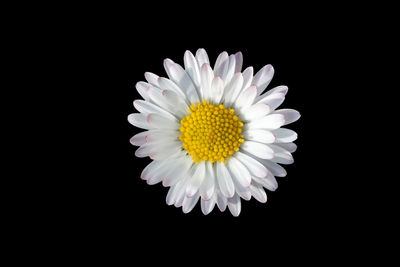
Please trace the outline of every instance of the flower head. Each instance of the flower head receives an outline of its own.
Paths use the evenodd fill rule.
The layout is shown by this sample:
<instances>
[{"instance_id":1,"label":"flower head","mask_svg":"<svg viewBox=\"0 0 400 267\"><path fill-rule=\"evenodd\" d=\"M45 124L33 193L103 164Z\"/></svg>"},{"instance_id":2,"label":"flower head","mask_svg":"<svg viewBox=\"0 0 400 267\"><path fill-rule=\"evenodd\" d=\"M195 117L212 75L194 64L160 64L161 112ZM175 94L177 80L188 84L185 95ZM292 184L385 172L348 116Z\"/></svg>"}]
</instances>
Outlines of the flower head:
<instances>
[{"instance_id":1,"label":"flower head","mask_svg":"<svg viewBox=\"0 0 400 267\"><path fill-rule=\"evenodd\" d=\"M281 127L299 119L300 115L297 111L290 109L275 110L283 101L288 90L287 86L279 86L263 93L273 77L274 71L272 65L266 65L253 76L253 67L248 67L242 73L242 52L230 55L226 52L220 53L212 70L206 51L200 48L195 56L188 50L184 56L184 68L167 58L163 63L169 79L148 72L144 74L147 81L137 83L136 88L144 100L134 100L134 107L140 112L128 115L128 121L135 126L147 130L132 137L130 142L139 147L134 154L139 157L149 156L153 161L143 170L141 177L149 184L161 183L170 188L166 200L168 205L182 206L185 213L190 212L201 198L201 210L205 214L211 213L216 203L222 212L228 207L234 216L239 216L241 209L241 199L250 200L251 196L261 202L266 202L267 198L264 188L273 191L277 188L276 176L286 176L286 170L278 164L293 164L292 154L297 148L293 142L298 137L294 131Z\"/></svg>"}]
</instances>

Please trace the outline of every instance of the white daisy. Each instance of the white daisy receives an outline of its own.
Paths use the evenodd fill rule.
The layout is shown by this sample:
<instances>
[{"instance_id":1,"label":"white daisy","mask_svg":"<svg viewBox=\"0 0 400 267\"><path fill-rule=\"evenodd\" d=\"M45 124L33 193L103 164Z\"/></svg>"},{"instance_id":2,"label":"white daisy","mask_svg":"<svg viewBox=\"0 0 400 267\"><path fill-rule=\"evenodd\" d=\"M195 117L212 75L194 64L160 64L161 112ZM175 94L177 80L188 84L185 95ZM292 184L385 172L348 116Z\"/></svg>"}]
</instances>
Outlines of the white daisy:
<instances>
[{"instance_id":1,"label":"white daisy","mask_svg":"<svg viewBox=\"0 0 400 267\"><path fill-rule=\"evenodd\" d=\"M184 53L184 68L169 59L165 59L164 66L169 79L148 72L144 73L146 81L137 83L136 88L144 100L134 100L134 107L140 112L128 115L128 121L135 126L147 130L132 137L130 141L133 145L140 146L134 154L138 157L150 157L153 161L142 171L141 178L151 185L161 182L165 186L170 188L166 198L167 205L182 206L184 214L190 212L201 198L201 209L204 214L210 213L216 204L222 212L228 207L233 216L238 216L241 211L241 198L249 201L252 196L264 204L268 199L263 187L273 192L278 186L275 177L286 176L286 170L278 164L290 164L294 162L291 153L297 149L293 141L298 137L294 131L280 127L296 121L300 116L299 112L291 109L275 110L283 101L288 90L287 86L278 86L262 94L272 79L275 69L270 65L266 65L253 76L253 67L248 67L242 73L242 52L233 55L223 52L219 55L212 70L208 56L204 49L199 49L194 56L189 50Z\"/></svg>"}]
</instances>

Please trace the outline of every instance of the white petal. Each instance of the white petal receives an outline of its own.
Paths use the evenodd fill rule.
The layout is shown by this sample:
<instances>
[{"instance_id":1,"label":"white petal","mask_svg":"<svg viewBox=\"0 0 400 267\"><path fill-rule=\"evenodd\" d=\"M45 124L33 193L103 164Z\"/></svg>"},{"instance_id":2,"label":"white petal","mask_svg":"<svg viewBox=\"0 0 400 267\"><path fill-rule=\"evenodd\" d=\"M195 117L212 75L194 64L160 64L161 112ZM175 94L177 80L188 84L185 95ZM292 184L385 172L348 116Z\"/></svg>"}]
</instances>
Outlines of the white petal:
<instances>
[{"instance_id":1,"label":"white petal","mask_svg":"<svg viewBox=\"0 0 400 267\"><path fill-rule=\"evenodd\" d=\"M243 133L245 140L254 141L261 143L267 144L270 143L274 143L276 139L274 135L271 131L260 129L251 129L243 132Z\"/></svg>"},{"instance_id":2,"label":"white petal","mask_svg":"<svg viewBox=\"0 0 400 267\"><path fill-rule=\"evenodd\" d=\"M238 217L241 211L241 203L240 198L236 193L232 198L228 199L228 207L233 216Z\"/></svg>"},{"instance_id":3,"label":"white petal","mask_svg":"<svg viewBox=\"0 0 400 267\"><path fill-rule=\"evenodd\" d=\"M172 114L176 115L179 118L186 116L186 110L189 108L183 99L179 95L172 91L168 90L161 90L157 89L153 88L151 88L149 94L151 98L158 106Z\"/></svg>"},{"instance_id":4,"label":"white petal","mask_svg":"<svg viewBox=\"0 0 400 267\"><path fill-rule=\"evenodd\" d=\"M274 114L279 114L283 115L285 119L285 123L282 125L286 125L292 123L296 121L300 118L300 113L297 111L293 109L280 109L275 111Z\"/></svg>"},{"instance_id":5,"label":"white petal","mask_svg":"<svg viewBox=\"0 0 400 267\"><path fill-rule=\"evenodd\" d=\"M266 96L277 93L282 93L286 95L288 91L288 87L286 86L279 86L275 87L269 90L262 95L263 97Z\"/></svg>"},{"instance_id":6,"label":"white petal","mask_svg":"<svg viewBox=\"0 0 400 267\"><path fill-rule=\"evenodd\" d=\"M224 163L218 162L216 164L215 162L216 168L216 178L218 181L219 188L221 192L226 198L230 198L234 195L235 191L234 183L233 182L229 172L226 167Z\"/></svg>"},{"instance_id":7,"label":"white petal","mask_svg":"<svg viewBox=\"0 0 400 267\"><path fill-rule=\"evenodd\" d=\"M153 161L149 164L143 169L140 177L144 180L148 180L149 178L155 174L162 164L166 164L165 163L164 161Z\"/></svg>"},{"instance_id":8,"label":"white petal","mask_svg":"<svg viewBox=\"0 0 400 267\"><path fill-rule=\"evenodd\" d=\"M250 106L241 110L241 118L243 118L243 120L248 121L257 119L261 118L265 116L269 113L271 109L269 105L262 103L258 103Z\"/></svg>"},{"instance_id":9,"label":"white petal","mask_svg":"<svg viewBox=\"0 0 400 267\"><path fill-rule=\"evenodd\" d=\"M257 86L257 96L259 96L266 88L272 79L274 74L274 68L272 67L273 66L269 64L265 66L262 69L257 72L252 81L252 85L253 84Z\"/></svg>"},{"instance_id":10,"label":"white petal","mask_svg":"<svg viewBox=\"0 0 400 267\"><path fill-rule=\"evenodd\" d=\"M224 51L218 56L215 64L213 69L214 71L214 75L217 76L221 76L221 78L226 71L227 71L229 62L229 58L228 53Z\"/></svg>"},{"instance_id":11,"label":"white petal","mask_svg":"<svg viewBox=\"0 0 400 267\"><path fill-rule=\"evenodd\" d=\"M171 169L165 176L163 180L163 186L168 187L166 186L171 186L175 184L180 180L187 176L191 167L193 163L193 162L189 156L185 156L179 159L177 157L176 161L177 161L179 166L175 168L171 168Z\"/></svg>"},{"instance_id":12,"label":"white petal","mask_svg":"<svg viewBox=\"0 0 400 267\"><path fill-rule=\"evenodd\" d=\"M138 157L144 157L149 156L154 159L159 160L166 159L174 154L179 152L180 150L181 152L181 143L177 141L172 141L168 143L161 143L163 142L155 143L147 143L139 147L135 152L135 156Z\"/></svg>"},{"instance_id":13,"label":"white petal","mask_svg":"<svg viewBox=\"0 0 400 267\"><path fill-rule=\"evenodd\" d=\"M185 197L183 203L183 212L186 213L190 212L194 207L197 203L199 198L199 193L197 193L192 197Z\"/></svg>"},{"instance_id":14,"label":"white petal","mask_svg":"<svg viewBox=\"0 0 400 267\"><path fill-rule=\"evenodd\" d=\"M216 105L217 105L220 103L223 93L224 87L224 83L222 79L218 76L215 76L212 82L211 89L211 102Z\"/></svg>"},{"instance_id":15,"label":"white petal","mask_svg":"<svg viewBox=\"0 0 400 267\"><path fill-rule=\"evenodd\" d=\"M257 160L264 165L272 175L279 177L283 177L287 175L287 173L285 169L283 167L276 163L269 160L265 160L259 159Z\"/></svg>"},{"instance_id":16,"label":"white petal","mask_svg":"<svg viewBox=\"0 0 400 267\"><path fill-rule=\"evenodd\" d=\"M251 181L251 176L248 170L240 161L233 157L228 160L228 161L227 165L231 175L232 179L235 180L244 187L248 187L250 185Z\"/></svg>"},{"instance_id":17,"label":"white petal","mask_svg":"<svg viewBox=\"0 0 400 267\"><path fill-rule=\"evenodd\" d=\"M272 159L274 156L274 151L268 146L264 144L252 141L245 141L240 147L241 150L245 151L254 155L262 159Z\"/></svg>"},{"instance_id":18,"label":"white petal","mask_svg":"<svg viewBox=\"0 0 400 267\"><path fill-rule=\"evenodd\" d=\"M184 92L191 103L200 101L199 100L199 99L195 86L192 81L188 74L186 72L180 65L175 63L171 60L170 59L166 59L165 61L164 59L164 67L167 73L169 78L179 86Z\"/></svg>"},{"instance_id":19,"label":"white petal","mask_svg":"<svg viewBox=\"0 0 400 267\"><path fill-rule=\"evenodd\" d=\"M174 200L176 189L176 185L172 185L174 186L171 186L168 192L166 197L166 201L167 205L171 205L174 204Z\"/></svg>"},{"instance_id":20,"label":"white petal","mask_svg":"<svg viewBox=\"0 0 400 267\"><path fill-rule=\"evenodd\" d=\"M297 134L295 131L288 129L284 128L280 128L272 131L276 138L276 142L279 143L283 143L292 142L296 140L297 138Z\"/></svg>"},{"instance_id":21,"label":"white petal","mask_svg":"<svg viewBox=\"0 0 400 267\"><path fill-rule=\"evenodd\" d=\"M148 101L150 100L150 97L148 93L149 93L149 89L151 88L151 85L147 83L143 82L138 82L135 86L138 92L143 98L144 99Z\"/></svg>"},{"instance_id":22,"label":"white petal","mask_svg":"<svg viewBox=\"0 0 400 267\"><path fill-rule=\"evenodd\" d=\"M160 87L158 81L159 76L150 72L146 72L144 75L146 80L148 81L148 83L156 87Z\"/></svg>"},{"instance_id":23,"label":"white petal","mask_svg":"<svg viewBox=\"0 0 400 267\"><path fill-rule=\"evenodd\" d=\"M210 200L212 197L214 193L215 189L215 171L210 161L207 161L206 166L206 172L204 180L200 188L200 194L203 200Z\"/></svg>"},{"instance_id":24,"label":"white petal","mask_svg":"<svg viewBox=\"0 0 400 267\"><path fill-rule=\"evenodd\" d=\"M270 173L268 176L263 178L253 177L254 182L255 181L264 187L271 191L275 191L278 187L278 184L274 176Z\"/></svg>"},{"instance_id":25,"label":"white petal","mask_svg":"<svg viewBox=\"0 0 400 267\"><path fill-rule=\"evenodd\" d=\"M253 67L249 67L245 69L243 73L243 83L242 90L247 89L251 84L253 77Z\"/></svg>"},{"instance_id":26,"label":"white petal","mask_svg":"<svg viewBox=\"0 0 400 267\"><path fill-rule=\"evenodd\" d=\"M281 147L291 153L294 153L297 149L297 145L293 143L276 143L276 145Z\"/></svg>"},{"instance_id":27,"label":"white petal","mask_svg":"<svg viewBox=\"0 0 400 267\"><path fill-rule=\"evenodd\" d=\"M210 64L210 62L207 54L205 50L201 48L202 49L198 49L196 53L196 56L195 56L199 66L200 69L202 65L203 67L203 64Z\"/></svg>"},{"instance_id":28,"label":"white petal","mask_svg":"<svg viewBox=\"0 0 400 267\"><path fill-rule=\"evenodd\" d=\"M206 169L205 162L200 162L200 163L193 165L195 169L195 171L192 177L190 178L189 179L188 184L186 188L186 196L189 197L193 197L198 191L205 177L206 171Z\"/></svg>"},{"instance_id":29,"label":"white petal","mask_svg":"<svg viewBox=\"0 0 400 267\"><path fill-rule=\"evenodd\" d=\"M200 68L196 59L192 53L188 50L187 50L184 55L184 64L186 72L187 72L198 89L200 86Z\"/></svg>"},{"instance_id":30,"label":"white petal","mask_svg":"<svg viewBox=\"0 0 400 267\"><path fill-rule=\"evenodd\" d=\"M245 125L246 127L244 128L249 129L272 129L270 130L276 129L280 127L285 124L285 119L284 115L280 114L270 114L260 119L254 120L253 120Z\"/></svg>"},{"instance_id":31,"label":"white petal","mask_svg":"<svg viewBox=\"0 0 400 267\"><path fill-rule=\"evenodd\" d=\"M174 92L181 96L186 103L188 103L188 101L185 94L180 87L175 84L175 83L168 79L163 77L160 77L158 80L159 85L162 90L169 90Z\"/></svg>"},{"instance_id":32,"label":"white petal","mask_svg":"<svg viewBox=\"0 0 400 267\"><path fill-rule=\"evenodd\" d=\"M175 192L174 199L174 205L175 207L179 207L182 206L184 200L186 195L185 196L185 192L187 181L189 179L185 178L177 183L176 194Z\"/></svg>"},{"instance_id":33,"label":"white petal","mask_svg":"<svg viewBox=\"0 0 400 267\"><path fill-rule=\"evenodd\" d=\"M244 108L248 107L253 103L256 96L257 91L256 86L250 86L250 87L241 92L238 97L235 103L235 108L241 109Z\"/></svg>"},{"instance_id":34,"label":"white petal","mask_svg":"<svg viewBox=\"0 0 400 267\"><path fill-rule=\"evenodd\" d=\"M177 119L171 113L160 107L155 104L151 103L147 101L141 100L135 100L133 103L135 108L140 112L146 114L154 113L170 119Z\"/></svg>"},{"instance_id":35,"label":"white petal","mask_svg":"<svg viewBox=\"0 0 400 267\"><path fill-rule=\"evenodd\" d=\"M293 157L290 152L283 148L279 146L271 144L267 145L272 149L274 150L274 158L273 158L270 160L277 163L286 164L291 164L294 162Z\"/></svg>"},{"instance_id":36,"label":"white petal","mask_svg":"<svg viewBox=\"0 0 400 267\"><path fill-rule=\"evenodd\" d=\"M207 100L208 101L210 101L212 93L211 89L211 85L214 78L214 74L209 64L203 64L200 70L201 80L201 89L203 94L203 98Z\"/></svg>"},{"instance_id":37,"label":"white petal","mask_svg":"<svg viewBox=\"0 0 400 267\"><path fill-rule=\"evenodd\" d=\"M133 113L129 115L128 116L128 122L135 126L139 128L145 129L149 129L153 128L147 121L147 117L145 114L137 113Z\"/></svg>"},{"instance_id":38,"label":"white petal","mask_svg":"<svg viewBox=\"0 0 400 267\"><path fill-rule=\"evenodd\" d=\"M215 200L216 199L212 198L209 200L203 200L202 198L201 203L201 209L204 215L206 215L210 213L213 209L215 205Z\"/></svg>"},{"instance_id":39,"label":"white petal","mask_svg":"<svg viewBox=\"0 0 400 267\"><path fill-rule=\"evenodd\" d=\"M146 143L146 137L148 133L148 131L143 131L145 132L141 132L135 135L130 139L130 143L133 145L138 146L140 146Z\"/></svg>"},{"instance_id":40,"label":"white petal","mask_svg":"<svg viewBox=\"0 0 400 267\"><path fill-rule=\"evenodd\" d=\"M264 177L268 175L268 171L261 163L249 156L245 154L238 151L234 155L234 157L240 161L249 171L251 175L259 177Z\"/></svg>"},{"instance_id":41,"label":"white petal","mask_svg":"<svg viewBox=\"0 0 400 267\"><path fill-rule=\"evenodd\" d=\"M235 73L241 72L243 61L243 56L241 52L237 52L235 55L236 62L235 69Z\"/></svg>"},{"instance_id":42,"label":"white petal","mask_svg":"<svg viewBox=\"0 0 400 267\"><path fill-rule=\"evenodd\" d=\"M251 192L249 190L249 186L245 187L240 184L239 183L236 179L233 179L235 186L235 190L238 195L242 198L246 200L250 200L251 198Z\"/></svg>"},{"instance_id":43,"label":"white petal","mask_svg":"<svg viewBox=\"0 0 400 267\"><path fill-rule=\"evenodd\" d=\"M161 182L162 179L164 174L169 170L169 166L168 168L170 161L168 160L163 160L165 161L161 161L161 163L155 172L152 172L150 176L150 173L146 180L149 185L153 185L158 183Z\"/></svg>"},{"instance_id":44,"label":"white petal","mask_svg":"<svg viewBox=\"0 0 400 267\"><path fill-rule=\"evenodd\" d=\"M225 88L224 95L224 101L226 105L231 106L236 100L242 89L243 81L243 75L240 73L236 73L228 84Z\"/></svg>"},{"instance_id":45,"label":"white petal","mask_svg":"<svg viewBox=\"0 0 400 267\"><path fill-rule=\"evenodd\" d=\"M156 129L153 129L144 133L146 133L146 135L145 139L146 143L169 142L174 141L178 141L178 139L180 134L181 133L175 130L168 130L164 129L160 130Z\"/></svg>"},{"instance_id":46,"label":"white petal","mask_svg":"<svg viewBox=\"0 0 400 267\"><path fill-rule=\"evenodd\" d=\"M148 114L146 120L148 123L152 128L163 129L179 129L180 125L179 125L177 120L168 119L165 117L161 116L157 114L151 113L152 114Z\"/></svg>"},{"instance_id":47,"label":"white petal","mask_svg":"<svg viewBox=\"0 0 400 267\"><path fill-rule=\"evenodd\" d=\"M281 93L276 93L264 97L259 100L257 100L257 103L262 103L267 104L270 108L270 110L274 110L282 104L285 99L285 94Z\"/></svg>"},{"instance_id":48,"label":"white petal","mask_svg":"<svg viewBox=\"0 0 400 267\"><path fill-rule=\"evenodd\" d=\"M235 74L235 70L236 60L234 55L230 55L232 56L229 56L228 67L225 73L223 73L222 78L222 79L224 82L224 84L228 84L231 80L234 74Z\"/></svg>"},{"instance_id":49,"label":"white petal","mask_svg":"<svg viewBox=\"0 0 400 267\"><path fill-rule=\"evenodd\" d=\"M253 184L249 187L251 192L255 199L262 203L266 203L267 199L267 196L262 186L258 185L253 185Z\"/></svg>"},{"instance_id":50,"label":"white petal","mask_svg":"<svg viewBox=\"0 0 400 267\"><path fill-rule=\"evenodd\" d=\"M217 195L216 200L217 205L221 212L225 211L227 203L227 198L224 196L219 192Z\"/></svg>"}]
</instances>

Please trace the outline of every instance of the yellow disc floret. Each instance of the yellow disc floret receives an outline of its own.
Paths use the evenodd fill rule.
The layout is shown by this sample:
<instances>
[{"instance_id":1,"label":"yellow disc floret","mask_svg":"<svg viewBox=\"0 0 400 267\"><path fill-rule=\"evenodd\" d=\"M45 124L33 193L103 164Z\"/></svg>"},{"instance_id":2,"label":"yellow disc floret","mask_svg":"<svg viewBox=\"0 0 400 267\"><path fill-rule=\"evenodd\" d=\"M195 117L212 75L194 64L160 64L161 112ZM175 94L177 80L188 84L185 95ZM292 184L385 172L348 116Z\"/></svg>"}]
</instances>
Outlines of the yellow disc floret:
<instances>
[{"instance_id":1,"label":"yellow disc floret","mask_svg":"<svg viewBox=\"0 0 400 267\"><path fill-rule=\"evenodd\" d=\"M192 156L192 158L195 163L208 160L212 163L218 161L223 162L239 149L240 144L244 142L242 131L243 124L235 114L233 109L228 109L223 105L216 106L204 100L202 102L191 105L187 116L181 120L181 126L180 128L181 134L179 138L183 143L183 148L187 150L188 154Z\"/></svg>"}]
</instances>

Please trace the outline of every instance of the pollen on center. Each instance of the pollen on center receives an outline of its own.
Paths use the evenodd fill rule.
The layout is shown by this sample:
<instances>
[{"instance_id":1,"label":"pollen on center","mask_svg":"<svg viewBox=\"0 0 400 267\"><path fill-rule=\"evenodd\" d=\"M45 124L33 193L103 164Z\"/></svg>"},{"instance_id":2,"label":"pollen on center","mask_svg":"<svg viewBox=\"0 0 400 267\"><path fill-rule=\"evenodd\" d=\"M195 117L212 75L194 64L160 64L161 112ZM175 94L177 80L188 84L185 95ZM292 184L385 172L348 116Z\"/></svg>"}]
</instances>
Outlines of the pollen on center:
<instances>
[{"instance_id":1,"label":"pollen on center","mask_svg":"<svg viewBox=\"0 0 400 267\"><path fill-rule=\"evenodd\" d=\"M195 163L208 160L212 163L219 161L225 163L227 159L239 149L240 144L244 142L242 131L243 124L235 114L234 109L228 109L223 105L216 106L204 100L196 104L191 105L187 116L181 120L181 125L180 130L181 134L179 138L183 143L183 148L187 150L188 154L192 156L192 159Z\"/></svg>"}]
</instances>

